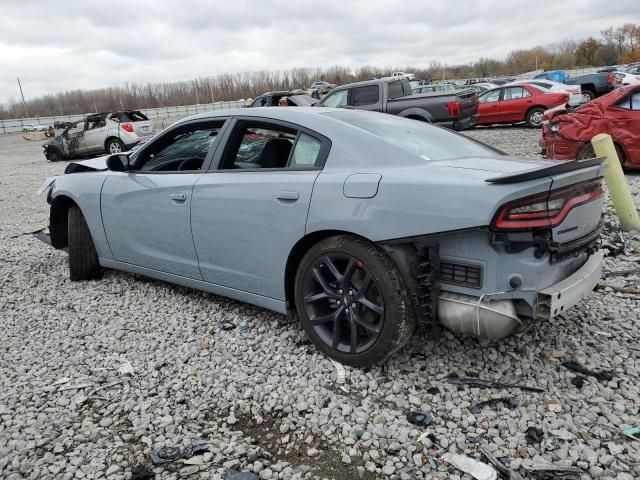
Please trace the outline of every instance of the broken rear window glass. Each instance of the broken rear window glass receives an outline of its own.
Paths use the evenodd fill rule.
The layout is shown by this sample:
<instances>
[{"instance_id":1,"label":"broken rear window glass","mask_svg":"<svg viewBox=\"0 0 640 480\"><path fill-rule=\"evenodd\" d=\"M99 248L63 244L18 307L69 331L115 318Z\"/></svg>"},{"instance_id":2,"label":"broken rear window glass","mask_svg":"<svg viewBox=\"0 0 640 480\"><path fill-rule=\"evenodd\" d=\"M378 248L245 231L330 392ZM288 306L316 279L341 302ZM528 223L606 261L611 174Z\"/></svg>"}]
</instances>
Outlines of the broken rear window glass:
<instances>
[{"instance_id":1,"label":"broken rear window glass","mask_svg":"<svg viewBox=\"0 0 640 480\"><path fill-rule=\"evenodd\" d=\"M118 112L112 116L116 118L121 122L131 122L142 121L146 121L149 119L144 114L139 111L129 111L127 112Z\"/></svg>"}]
</instances>

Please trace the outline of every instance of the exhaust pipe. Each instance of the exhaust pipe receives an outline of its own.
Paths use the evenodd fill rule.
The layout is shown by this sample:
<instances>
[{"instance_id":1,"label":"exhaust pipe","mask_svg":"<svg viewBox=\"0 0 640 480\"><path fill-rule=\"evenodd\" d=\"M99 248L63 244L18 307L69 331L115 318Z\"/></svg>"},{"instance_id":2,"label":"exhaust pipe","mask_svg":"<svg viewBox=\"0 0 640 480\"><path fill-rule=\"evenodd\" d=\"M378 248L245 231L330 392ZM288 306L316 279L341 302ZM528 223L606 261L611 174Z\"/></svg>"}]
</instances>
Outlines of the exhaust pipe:
<instances>
[{"instance_id":1,"label":"exhaust pipe","mask_svg":"<svg viewBox=\"0 0 640 480\"><path fill-rule=\"evenodd\" d=\"M516 312L513 300L492 300L461 294L443 291L438 300L438 309L437 313L440 323L450 330L456 333L490 339L500 339L508 336L517 331L523 325Z\"/></svg>"}]
</instances>

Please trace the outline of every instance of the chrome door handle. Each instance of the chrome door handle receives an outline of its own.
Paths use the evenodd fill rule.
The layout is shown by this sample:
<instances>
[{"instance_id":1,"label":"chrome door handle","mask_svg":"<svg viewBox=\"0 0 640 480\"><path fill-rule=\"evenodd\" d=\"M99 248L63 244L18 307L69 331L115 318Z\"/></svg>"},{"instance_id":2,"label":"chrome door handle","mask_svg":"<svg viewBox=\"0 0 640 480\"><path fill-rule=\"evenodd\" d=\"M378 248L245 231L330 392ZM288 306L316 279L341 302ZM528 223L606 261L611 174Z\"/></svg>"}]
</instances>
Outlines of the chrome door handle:
<instances>
[{"instance_id":1,"label":"chrome door handle","mask_svg":"<svg viewBox=\"0 0 640 480\"><path fill-rule=\"evenodd\" d=\"M170 199L175 202L180 203L186 201L187 195L183 193L172 193L174 194L170 194Z\"/></svg>"},{"instance_id":2,"label":"chrome door handle","mask_svg":"<svg viewBox=\"0 0 640 480\"><path fill-rule=\"evenodd\" d=\"M278 191L275 193L275 197L279 200L293 202L297 201L299 198L299 193L295 191Z\"/></svg>"}]
</instances>

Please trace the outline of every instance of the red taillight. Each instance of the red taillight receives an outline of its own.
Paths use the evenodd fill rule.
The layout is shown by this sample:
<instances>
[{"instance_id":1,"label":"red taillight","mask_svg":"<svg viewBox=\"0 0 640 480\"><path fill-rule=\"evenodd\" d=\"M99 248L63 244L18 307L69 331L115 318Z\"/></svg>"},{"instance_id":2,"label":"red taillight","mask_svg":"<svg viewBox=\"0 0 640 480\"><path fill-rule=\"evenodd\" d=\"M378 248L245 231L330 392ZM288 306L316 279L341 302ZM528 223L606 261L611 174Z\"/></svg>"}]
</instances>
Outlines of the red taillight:
<instances>
[{"instance_id":1,"label":"red taillight","mask_svg":"<svg viewBox=\"0 0 640 480\"><path fill-rule=\"evenodd\" d=\"M604 192L599 179L598 180L579 183L568 187L510 202L501 207L493 220L492 224L493 230L525 230L553 228L561 224L572 209L589 202L603 195Z\"/></svg>"},{"instance_id":2,"label":"red taillight","mask_svg":"<svg viewBox=\"0 0 640 480\"><path fill-rule=\"evenodd\" d=\"M453 102L450 102L446 103L446 107L448 108L450 116L453 117L458 117L460 108L458 100Z\"/></svg>"},{"instance_id":3,"label":"red taillight","mask_svg":"<svg viewBox=\"0 0 640 480\"><path fill-rule=\"evenodd\" d=\"M133 125L130 123L122 123L120 126L122 129L130 133L133 133L134 131Z\"/></svg>"},{"instance_id":4,"label":"red taillight","mask_svg":"<svg viewBox=\"0 0 640 480\"><path fill-rule=\"evenodd\" d=\"M607 83L610 84L614 84L615 79L615 75L613 73L609 73L607 79Z\"/></svg>"}]
</instances>

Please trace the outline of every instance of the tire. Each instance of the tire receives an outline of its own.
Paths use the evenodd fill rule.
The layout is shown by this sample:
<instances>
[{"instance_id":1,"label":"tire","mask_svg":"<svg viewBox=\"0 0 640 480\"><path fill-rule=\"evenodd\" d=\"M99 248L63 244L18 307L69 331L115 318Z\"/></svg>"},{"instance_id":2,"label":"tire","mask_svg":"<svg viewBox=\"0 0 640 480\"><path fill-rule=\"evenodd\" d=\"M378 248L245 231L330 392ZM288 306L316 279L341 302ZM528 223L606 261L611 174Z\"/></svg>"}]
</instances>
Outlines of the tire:
<instances>
[{"instance_id":1,"label":"tire","mask_svg":"<svg viewBox=\"0 0 640 480\"><path fill-rule=\"evenodd\" d=\"M124 143L119 139L115 138L111 138L107 140L105 145L106 153L109 154L118 154L124 152L125 147Z\"/></svg>"},{"instance_id":2,"label":"tire","mask_svg":"<svg viewBox=\"0 0 640 480\"><path fill-rule=\"evenodd\" d=\"M69 266L70 280L74 281L89 280L99 277L100 269L97 253L88 227L81 211L78 206L71 206L68 212L68 238Z\"/></svg>"},{"instance_id":3,"label":"tire","mask_svg":"<svg viewBox=\"0 0 640 480\"><path fill-rule=\"evenodd\" d=\"M537 107L527 112L526 119L526 123L529 127L534 128L540 128L543 121L544 109Z\"/></svg>"},{"instance_id":4,"label":"tire","mask_svg":"<svg viewBox=\"0 0 640 480\"><path fill-rule=\"evenodd\" d=\"M586 102L588 102L596 98L596 96L595 92L589 89L584 89L583 91L582 89L582 94Z\"/></svg>"},{"instance_id":5,"label":"tire","mask_svg":"<svg viewBox=\"0 0 640 480\"><path fill-rule=\"evenodd\" d=\"M329 357L347 365L358 367L366 367L382 362L406 344L415 330L415 319L406 287L396 266L386 253L374 244L356 237L342 235L325 239L311 247L302 260L296 273L294 294L297 314L307 335L319 350Z\"/></svg>"},{"instance_id":6,"label":"tire","mask_svg":"<svg viewBox=\"0 0 640 480\"><path fill-rule=\"evenodd\" d=\"M46 153L45 155L48 160L52 162L56 162L62 160L62 156L61 156L59 151L55 149L47 149Z\"/></svg>"},{"instance_id":7,"label":"tire","mask_svg":"<svg viewBox=\"0 0 640 480\"><path fill-rule=\"evenodd\" d=\"M577 152L576 159L579 160L583 160L596 157L595 152L591 143L585 143L581 149ZM619 145L614 144L617 155L620 163L623 168L625 168L625 157L623 152Z\"/></svg>"}]
</instances>

